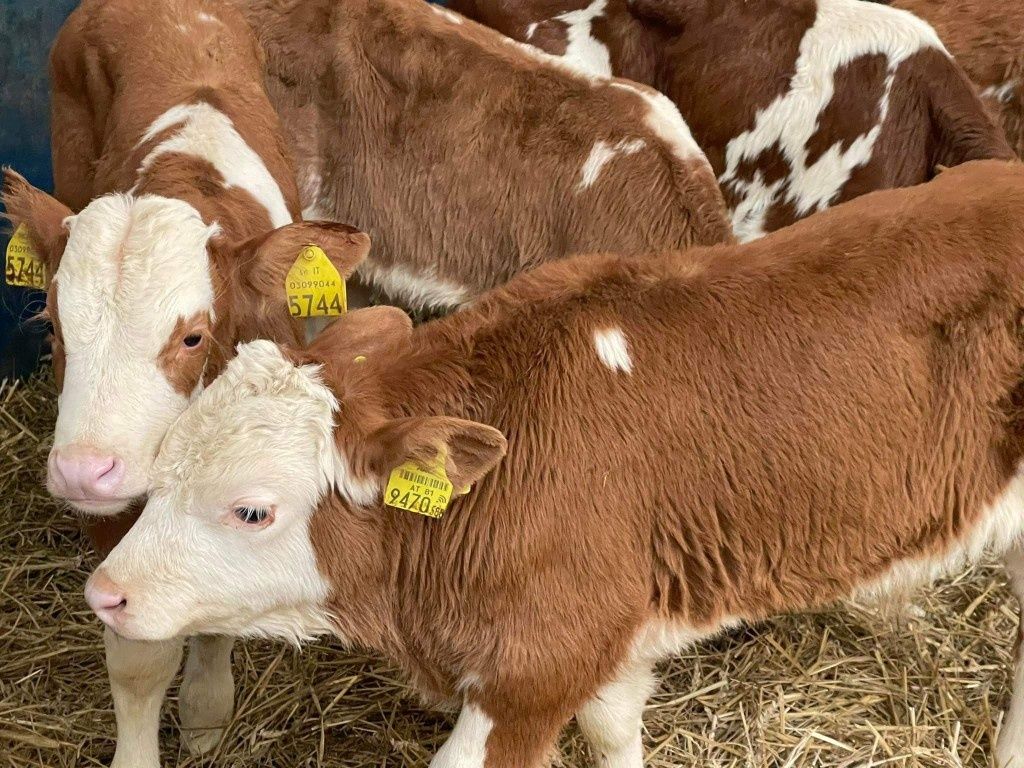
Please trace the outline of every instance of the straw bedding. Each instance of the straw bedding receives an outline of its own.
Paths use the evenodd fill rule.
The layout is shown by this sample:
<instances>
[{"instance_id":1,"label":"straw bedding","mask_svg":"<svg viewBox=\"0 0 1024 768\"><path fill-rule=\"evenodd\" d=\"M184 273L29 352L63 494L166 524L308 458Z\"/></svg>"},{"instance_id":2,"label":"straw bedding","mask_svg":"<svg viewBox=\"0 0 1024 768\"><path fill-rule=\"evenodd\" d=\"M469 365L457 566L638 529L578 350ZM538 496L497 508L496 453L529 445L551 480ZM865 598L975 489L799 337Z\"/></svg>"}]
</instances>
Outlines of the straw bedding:
<instances>
[{"instance_id":1,"label":"straw bedding","mask_svg":"<svg viewBox=\"0 0 1024 768\"><path fill-rule=\"evenodd\" d=\"M899 620L876 609L845 605L827 614L799 616L736 631L663 666L661 687L646 711L644 743L650 766L986 766L1009 693L1009 667L1017 610L998 567L979 568L922 592ZM0 386L0 768L107 765L113 753L114 722L103 662L101 630L82 600L82 587L93 561L83 543L74 517L47 498L42 482L55 409L53 382L46 375L23 384ZM396 671L377 658L345 651L328 639L299 650L269 642L238 643L235 660L237 714L215 754L196 761L178 743L175 687L164 711L161 736L165 765L202 766L348 767L425 766L450 727L450 715L424 710ZM568 728L554 765L589 766L586 749L574 727Z\"/></svg>"}]
</instances>

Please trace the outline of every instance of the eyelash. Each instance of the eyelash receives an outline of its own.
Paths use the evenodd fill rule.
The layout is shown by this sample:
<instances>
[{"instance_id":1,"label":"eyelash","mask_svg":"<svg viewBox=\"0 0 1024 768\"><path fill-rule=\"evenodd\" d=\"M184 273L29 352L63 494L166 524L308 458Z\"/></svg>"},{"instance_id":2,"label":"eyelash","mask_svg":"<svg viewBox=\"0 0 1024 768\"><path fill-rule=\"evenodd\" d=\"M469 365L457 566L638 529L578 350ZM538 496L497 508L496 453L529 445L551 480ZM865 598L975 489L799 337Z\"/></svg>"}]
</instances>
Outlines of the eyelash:
<instances>
[{"instance_id":1,"label":"eyelash","mask_svg":"<svg viewBox=\"0 0 1024 768\"><path fill-rule=\"evenodd\" d=\"M241 522L247 525L257 525L266 521L270 516L271 510L267 508L243 506L234 508L233 513L236 518Z\"/></svg>"}]
</instances>

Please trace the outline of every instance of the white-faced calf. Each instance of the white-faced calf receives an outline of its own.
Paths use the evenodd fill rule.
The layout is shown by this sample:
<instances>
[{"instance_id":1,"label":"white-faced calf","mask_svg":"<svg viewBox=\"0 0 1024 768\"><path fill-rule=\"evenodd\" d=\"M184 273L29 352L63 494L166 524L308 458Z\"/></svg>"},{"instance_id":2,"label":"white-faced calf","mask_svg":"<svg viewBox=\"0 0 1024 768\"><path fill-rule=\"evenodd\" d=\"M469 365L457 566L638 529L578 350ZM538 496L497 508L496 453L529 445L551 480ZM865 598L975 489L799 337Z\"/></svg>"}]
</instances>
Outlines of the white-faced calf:
<instances>
[{"instance_id":1,"label":"white-faced calf","mask_svg":"<svg viewBox=\"0 0 1024 768\"><path fill-rule=\"evenodd\" d=\"M236 0L259 34L267 56L269 94L279 111L295 159L307 216L350 222L372 235L374 250L358 274L400 302L420 309L458 306L528 268L575 253L606 252L636 255L728 240L731 232L714 174L673 104L662 95L635 83L579 75L560 61L420 0Z\"/></svg>"},{"instance_id":2,"label":"white-faced calf","mask_svg":"<svg viewBox=\"0 0 1024 768\"><path fill-rule=\"evenodd\" d=\"M675 102L718 176L738 239L749 240L832 205L872 190L911 185L930 179L937 164L949 166L974 159L1012 157L1012 150L930 25L906 12L857 0L746 0L732 3L715 0L531 0L513 4L496 0L453 0L449 5L491 25L518 40L537 45L579 70L628 77L658 88Z\"/></svg>"},{"instance_id":3,"label":"white-faced calf","mask_svg":"<svg viewBox=\"0 0 1024 768\"><path fill-rule=\"evenodd\" d=\"M63 26L52 53L54 167L57 199L43 193L9 170L4 176L3 201L15 224L24 224L49 273L47 312L53 325L54 366L58 387L58 414L46 483L53 494L92 516L86 526L98 551L106 553L132 521L131 515L113 518L146 492L152 463L165 432L199 390L219 373L237 342L257 338L296 342L302 328L289 316L284 279L305 244L320 244L344 276L350 274L369 250L369 237L347 226L292 222L299 212L297 190L276 117L263 89L259 49L245 20L228 4L213 0L85 0ZM119 737L114 766L157 767L159 705L182 652L180 640L160 647L131 645L107 634L107 648ZM202 640L186 667L181 716L189 746L201 750L215 744L232 708L230 641Z\"/></svg>"},{"instance_id":4,"label":"white-faced calf","mask_svg":"<svg viewBox=\"0 0 1024 768\"><path fill-rule=\"evenodd\" d=\"M187 632L227 632L301 638L324 632L379 651L402 665L422 692L463 702L455 732L434 760L434 767L537 767L574 713L604 766L640 768L641 715L656 661L730 625L936 577L991 548L1007 553L1015 590L1023 588L1024 426L1024 169L987 161L950 170L928 185L865 196L747 246L723 246L637 260L598 255L540 267L454 316L413 329L397 309L373 308L350 314L304 351L289 351L265 340L248 344L171 429L158 457L151 496L140 520L90 579L86 598L103 620L125 637L159 640ZM1002 761L1024 759L1023 665L998 752ZM439 521L390 504L432 512L449 505Z\"/></svg>"}]
</instances>

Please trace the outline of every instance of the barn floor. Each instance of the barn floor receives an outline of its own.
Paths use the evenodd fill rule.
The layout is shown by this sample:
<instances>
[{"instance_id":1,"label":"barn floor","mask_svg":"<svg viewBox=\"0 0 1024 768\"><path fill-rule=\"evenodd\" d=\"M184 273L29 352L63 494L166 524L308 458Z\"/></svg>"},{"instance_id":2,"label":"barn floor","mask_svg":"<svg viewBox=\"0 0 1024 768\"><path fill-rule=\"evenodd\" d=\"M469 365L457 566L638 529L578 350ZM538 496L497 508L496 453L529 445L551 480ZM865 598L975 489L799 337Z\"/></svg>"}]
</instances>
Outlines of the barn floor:
<instances>
[{"instance_id":1,"label":"barn floor","mask_svg":"<svg viewBox=\"0 0 1024 768\"><path fill-rule=\"evenodd\" d=\"M922 615L902 622L853 606L822 615L799 616L735 632L665 666L662 685L646 712L645 748L650 766L985 766L1008 693L1008 668L1017 612L997 568L986 568L962 575L917 597ZM53 384L46 378L0 389L0 766L106 766L113 753L114 722L103 663L100 627L85 606L81 591L90 566L75 519L48 499L41 485L54 412ZM236 646L237 715L218 751L206 760L192 760L178 744L175 689L165 709L161 736L165 766L346 766L350 768L426 765L451 725L445 715L424 711L393 669L376 659L341 649L327 640L299 650L268 642L249 642ZM588 766L585 749L574 728L567 730L556 766Z\"/></svg>"}]
</instances>

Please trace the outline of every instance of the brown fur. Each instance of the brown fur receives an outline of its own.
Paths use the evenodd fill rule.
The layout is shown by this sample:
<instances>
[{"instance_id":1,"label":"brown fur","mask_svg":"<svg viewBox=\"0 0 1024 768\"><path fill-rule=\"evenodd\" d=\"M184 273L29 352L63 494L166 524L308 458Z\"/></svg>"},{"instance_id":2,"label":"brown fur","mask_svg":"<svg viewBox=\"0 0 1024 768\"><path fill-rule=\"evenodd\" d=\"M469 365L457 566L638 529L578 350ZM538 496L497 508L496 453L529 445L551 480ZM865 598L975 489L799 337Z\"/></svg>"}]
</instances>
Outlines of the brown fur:
<instances>
[{"instance_id":1,"label":"brown fur","mask_svg":"<svg viewBox=\"0 0 1024 768\"><path fill-rule=\"evenodd\" d=\"M682 164L644 122L647 106L635 95L605 83L593 83L536 58L495 33L472 23L454 24L418 0L312 0L300 4L278 0L239 2L259 33L268 58L268 88L280 112L298 165L304 202L320 215L351 222L373 235L375 247L363 273L372 284L391 267L459 286L471 296L500 284L522 270L572 253L610 250L631 255L729 239L729 229L714 178L702 157ZM648 144L641 152L609 162L594 187L577 192L581 170L596 140L615 142L640 138ZM434 305L413 293L397 297L412 304Z\"/></svg>"},{"instance_id":2,"label":"brown fur","mask_svg":"<svg viewBox=\"0 0 1024 768\"><path fill-rule=\"evenodd\" d=\"M663 91L674 100L719 176L726 170L726 148L731 140L753 127L755 115L788 90L804 33L815 23L817 0L634 0L609 0L602 22L593 26L593 34L608 46L614 74L636 78ZM872 190L913 185L932 178L936 165L949 166L975 159L1009 159L1012 151L984 109L961 69L938 51L927 50L910 57L898 67L889 116L869 162L857 168L829 204L845 201ZM886 57L868 56L837 71L835 95L818 119L816 130L807 147L813 159L835 144L847 147L875 121L886 72ZM495 0L454 0L450 6L525 42L529 25L587 4L578 0L540 0L511 4ZM759 173L776 180L790 165L774 147L744 162L745 171L736 177L750 182ZM801 212L785 197L788 185L767 213L764 230L776 230L815 210ZM564 51L564 29L560 40L535 36L530 42L556 54ZM730 208L736 207L743 197L728 183L722 188ZM940 1L921 0L919 4L942 5Z\"/></svg>"},{"instance_id":3,"label":"brown fur","mask_svg":"<svg viewBox=\"0 0 1024 768\"><path fill-rule=\"evenodd\" d=\"M927 185L865 196L746 246L701 249L639 261L601 255L547 265L486 296L465 312L415 329L383 307L351 314L297 360L325 363L324 377L339 397L336 438L357 476L381 471L372 458L386 452L392 465L409 455L463 440L446 426L454 418L491 426L507 437L507 456L438 522L387 507L352 508L333 496L324 500L312 520L311 540L333 591L330 603L341 636L382 651L402 664L422 691L447 697L462 691L495 721L488 743L486 768L536 766L568 717L616 673L643 625L653 620L710 632L731 616L755 621L776 613L820 607L884 576L896 562L944 554L969 537L989 504L1005 489L1024 453L1020 406L1024 372L1024 172L1018 164L984 162L949 170ZM620 327L628 341L633 373L609 370L595 352L593 332ZM479 477L501 458L504 446L479 432L462 467L463 477Z\"/></svg>"},{"instance_id":4,"label":"brown fur","mask_svg":"<svg viewBox=\"0 0 1024 768\"><path fill-rule=\"evenodd\" d=\"M1024 156L1024 5L996 0L959 0L953 3L946 0L896 0L888 4L916 14L933 25L953 55L979 89L997 88L1007 82L1016 81L1017 85L1004 101L990 96L985 99L985 104L1001 124L1011 145L1020 156Z\"/></svg>"}]
</instances>

